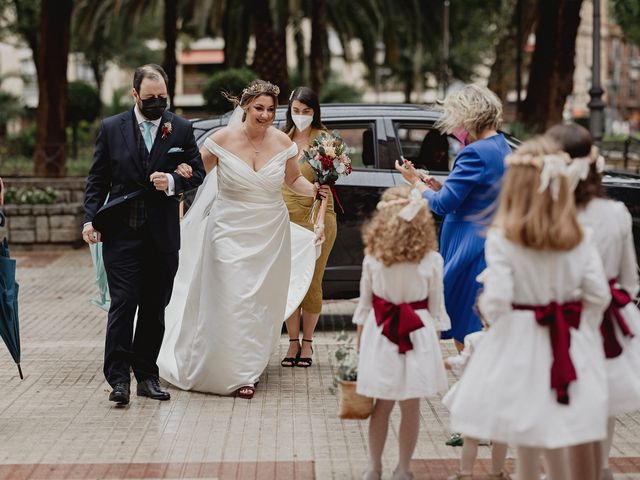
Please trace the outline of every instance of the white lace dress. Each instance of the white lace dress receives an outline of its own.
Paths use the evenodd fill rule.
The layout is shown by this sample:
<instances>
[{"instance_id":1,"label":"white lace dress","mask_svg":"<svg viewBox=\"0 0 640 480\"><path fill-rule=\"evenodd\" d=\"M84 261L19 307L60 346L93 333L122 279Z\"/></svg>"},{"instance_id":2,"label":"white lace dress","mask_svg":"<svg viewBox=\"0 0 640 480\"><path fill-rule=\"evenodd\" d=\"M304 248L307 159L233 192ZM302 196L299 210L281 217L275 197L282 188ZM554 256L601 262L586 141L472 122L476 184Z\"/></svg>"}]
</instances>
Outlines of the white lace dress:
<instances>
[{"instance_id":1,"label":"white lace dress","mask_svg":"<svg viewBox=\"0 0 640 480\"><path fill-rule=\"evenodd\" d=\"M429 252L420 263L399 263L387 267L373 257L364 256L360 286L360 299L353 317L353 323L363 325L358 365L357 392L368 397L390 400L401 400L433 396L446 390L448 385L437 332L450 329L450 321L445 309L443 293L443 259L437 252ZM377 325L372 303L373 294L395 304L410 303L428 299L428 309L415 310L425 326L410 333L413 349L403 354L398 353L398 346L382 334L382 326Z\"/></svg>"},{"instance_id":2,"label":"white lace dress","mask_svg":"<svg viewBox=\"0 0 640 480\"><path fill-rule=\"evenodd\" d=\"M501 231L494 229L488 232L485 250L487 269L484 274L484 288L477 301L480 312L491 325L471 357L455 390L446 398L451 420L451 430L473 438L487 438L512 445L552 449L604 439L606 435L608 397L604 363L596 316L585 314L585 309L602 314L611 299L599 256L588 237L570 252L539 251L518 246L506 239ZM583 313L578 330L571 328L570 353L578 378L568 386L569 405L558 403L555 390L551 388L550 372L553 359L549 329L538 324L531 310L513 310L513 304L543 306L555 301L560 304L578 300L583 302Z\"/></svg>"},{"instance_id":3,"label":"white lace dress","mask_svg":"<svg viewBox=\"0 0 640 480\"><path fill-rule=\"evenodd\" d=\"M287 160L297 154L296 144L272 157L261 169L255 171L243 160L207 138L204 146L218 158L218 165L207 177L181 225L182 243L179 268L171 300L166 312L166 331L158 361L161 377L180 388L226 395L232 393L242 386L258 382L279 339L283 321L301 301L312 278L316 255L313 233L291 223L281 192Z\"/></svg>"},{"instance_id":4,"label":"white lace dress","mask_svg":"<svg viewBox=\"0 0 640 480\"><path fill-rule=\"evenodd\" d=\"M584 209L580 211L578 217L581 223L592 230L595 245L602 259L605 272L608 279L617 279L617 283L634 299L638 293L639 286L636 255L634 247L631 215L623 203L607 199L597 198L590 201ZM623 349L621 355L605 360L609 389L609 414L615 415L640 409L640 312L633 301L621 309L621 313L634 336L630 337L624 336L618 325L614 323L616 336Z\"/></svg>"}]
</instances>

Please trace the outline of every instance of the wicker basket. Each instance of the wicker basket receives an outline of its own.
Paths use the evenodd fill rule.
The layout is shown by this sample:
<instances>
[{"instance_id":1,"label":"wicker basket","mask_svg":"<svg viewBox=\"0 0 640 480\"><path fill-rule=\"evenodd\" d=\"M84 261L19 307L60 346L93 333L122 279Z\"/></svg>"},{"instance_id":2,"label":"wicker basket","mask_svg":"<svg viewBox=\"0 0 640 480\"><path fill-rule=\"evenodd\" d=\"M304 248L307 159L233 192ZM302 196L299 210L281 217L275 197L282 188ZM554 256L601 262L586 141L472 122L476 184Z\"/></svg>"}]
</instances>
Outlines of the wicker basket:
<instances>
[{"instance_id":1,"label":"wicker basket","mask_svg":"<svg viewBox=\"0 0 640 480\"><path fill-rule=\"evenodd\" d=\"M339 415L340 419L365 419L369 417L373 408L373 399L361 395L356 392L356 381L340 381L340 392Z\"/></svg>"}]
</instances>

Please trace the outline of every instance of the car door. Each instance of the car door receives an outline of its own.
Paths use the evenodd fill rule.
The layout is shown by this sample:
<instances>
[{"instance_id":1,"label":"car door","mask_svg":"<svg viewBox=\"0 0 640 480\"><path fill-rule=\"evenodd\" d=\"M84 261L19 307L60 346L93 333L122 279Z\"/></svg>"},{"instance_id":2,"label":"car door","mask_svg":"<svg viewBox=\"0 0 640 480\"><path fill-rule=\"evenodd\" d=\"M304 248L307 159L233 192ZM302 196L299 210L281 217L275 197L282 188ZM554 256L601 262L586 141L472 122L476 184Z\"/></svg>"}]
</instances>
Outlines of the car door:
<instances>
[{"instance_id":1,"label":"car door","mask_svg":"<svg viewBox=\"0 0 640 480\"><path fill-rule=\"evenodd\" d=\"M338 226L336 239L324 274L323 287L325 298L349 298L358 295L361 267L364 254L361 237L362 225L375 209L381 193L387 188L394 185L393 177L388 167L382 168L389 162L388 141L384 124L380 118L323 118L323 122L329 131L337 130L350 149L353 170L351 174L338 180L335 188L337 197L334 202ZM340 210L339 202L343 207L344 211Z\"/></svg>"}]
</instances>

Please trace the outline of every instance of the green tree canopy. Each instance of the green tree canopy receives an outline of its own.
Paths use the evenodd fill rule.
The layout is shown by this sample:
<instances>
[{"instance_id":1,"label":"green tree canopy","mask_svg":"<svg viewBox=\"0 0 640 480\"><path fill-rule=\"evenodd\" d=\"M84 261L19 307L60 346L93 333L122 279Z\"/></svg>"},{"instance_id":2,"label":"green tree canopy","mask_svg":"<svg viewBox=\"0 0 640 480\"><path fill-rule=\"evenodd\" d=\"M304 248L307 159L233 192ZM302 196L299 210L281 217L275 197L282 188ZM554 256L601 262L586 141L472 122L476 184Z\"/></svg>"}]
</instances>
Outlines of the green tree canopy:
<instances>
[{"instance_id":1,"label":"green tree canopy","mask_svg":"<svg viewBox=\"0 0 640 480\"><path fill-rule=\"evenodd\" d=\"M76 125L83 121L91 122L100 116L101 104L101 100L97 89L85 82L81 81L74 81L68 83L67 104L67 120L69 125Z\"/></svg>"},{"instance_id":2,"label":"green tree canopy","mask_svg":"<svg viewBox=\"0 0 640 480\"><path fill-rule=\"evenodd\" d=\"M640 46L640 2L637 0L612 0L611 7L617 22L621 27L627 40L631 43Z\"/></svg>"},{"instance_id":3,"label":"green tree canopy","mask_svg":"<svg viewBox=\"0 0 640 480\"><path fill-rule=\"evenodd\" d=\"M16 96L6 91L0 90L0 112L3 112L0 116L0 137L5 133L8 122L22 113L24 109L20 99Z\"/></svg>"},{"instance_id":4,"label":"green tree canopy","mask_svg":"<svg viewBox=\"0 0 640 480\"><path fill-rule=\"evenodd\" d=\"M66 115L68 124L72 127L72 156L77 159L77 145L78 129L81 121L92 122L99 117L101 109L101 100L97 89L85 82L79 81L75 81L68 84L67 94Z\"/></svg>"},{"instance_id":5,"label":"green tree canopy","mask_svg":"<svg viewBox=\"0 0 640 480\"><path fill-rule=\"evenodd\" d=\"M257 74L253 71L247 68L235 69L232 68L213 74L203 90L203 94L206 106L209 111L213 113L220 114L230 110L232 106L226 98L221 94L224 92L234 96L240 96L244 87L250 82L257 78Z\"/></svg>"}]
</instances>

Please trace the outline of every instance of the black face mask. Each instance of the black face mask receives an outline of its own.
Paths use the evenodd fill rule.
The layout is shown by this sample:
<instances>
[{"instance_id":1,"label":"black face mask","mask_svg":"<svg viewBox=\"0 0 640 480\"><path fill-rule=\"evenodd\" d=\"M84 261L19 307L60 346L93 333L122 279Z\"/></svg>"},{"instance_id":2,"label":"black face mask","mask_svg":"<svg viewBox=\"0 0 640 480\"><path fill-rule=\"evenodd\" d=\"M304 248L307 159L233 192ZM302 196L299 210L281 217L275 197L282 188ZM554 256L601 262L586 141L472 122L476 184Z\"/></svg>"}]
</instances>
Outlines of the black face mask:
<instances>
[{"instance_id":1,"label":"black face mask","mask_svg":"<svg viewBox=\"0 0 640 480\"><path fill-rule=\"evenodd\" d=\"M167 99L162 97L155 97L150 99L140 100L143 106L139 106L141 112L147 119L151 120L155 120L161 117L163 113L167 107Z\"/></svg>"}]
</instances>

